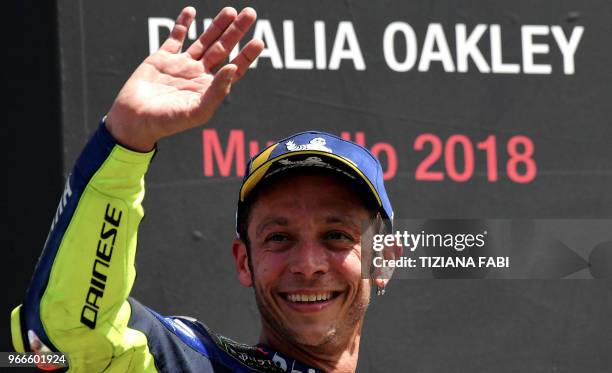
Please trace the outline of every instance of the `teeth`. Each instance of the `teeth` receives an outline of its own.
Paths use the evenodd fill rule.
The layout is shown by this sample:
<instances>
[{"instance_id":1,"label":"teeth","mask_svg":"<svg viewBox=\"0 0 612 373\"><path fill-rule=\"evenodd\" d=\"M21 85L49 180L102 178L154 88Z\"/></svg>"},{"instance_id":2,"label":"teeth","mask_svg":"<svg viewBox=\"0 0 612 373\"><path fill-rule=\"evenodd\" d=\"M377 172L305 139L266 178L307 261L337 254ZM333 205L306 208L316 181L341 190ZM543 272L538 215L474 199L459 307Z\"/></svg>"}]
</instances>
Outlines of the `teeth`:
<instances>
[{"instance_id":1,"label":"teeth","mask_svg":"<svg viewBox=\"0 0 612 373\"><path fill-rule=\"evenodd\" d=\"M326 293L312 294L287 294L286 296L287 300L288 300L292 302L307 302L324 301L332 298L332 292L324 292Z\"/></svg>"}]
</instances>

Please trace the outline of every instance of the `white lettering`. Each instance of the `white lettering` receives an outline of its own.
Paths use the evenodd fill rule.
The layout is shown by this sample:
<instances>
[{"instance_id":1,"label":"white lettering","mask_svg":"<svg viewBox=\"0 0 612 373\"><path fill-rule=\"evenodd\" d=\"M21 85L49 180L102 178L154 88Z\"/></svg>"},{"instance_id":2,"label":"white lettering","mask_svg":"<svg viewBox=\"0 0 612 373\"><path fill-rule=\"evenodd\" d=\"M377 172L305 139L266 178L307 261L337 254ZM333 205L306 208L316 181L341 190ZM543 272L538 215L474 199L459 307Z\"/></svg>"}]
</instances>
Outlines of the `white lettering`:
<instances>
[{"instance_id":1,"label":"white lettering","mask_svg":"<svg viewBox=\"0 0 612 373\"><path fill-rule=\"evenodd\" d=\"M575 74L576 53L584 32L584 26L576 26L566 32L560 25L521 25L520 42L521 64L504 60L504 42L515 45L518 41L502 39L501 26L497 24L477 24L473 26L462 23L447 25L454 28L454 46L450 45L441 23L429 23L422 40L410 24L402 21L395 21L387 25L382 36L382 51L385 62L391 71L400 72L412 71L417 65L417 71L426 72L430 70L432 62L439 62L444 72L468 73L471 65L474 70L481 73L508 74L551 74L555 65L550 52L550 43L541 38L552 35L561 54L564 74L569 75ZM256 68L260 58L268 58L274 69L328 70L338 70L344 60L350 60L355 70L366 70L366 64L353 22L340 20L335 35L327 35L326 21L316 20L313 24L313 37L310 45L303 47L296 38L295 20L282 20L282 50L279 46L270 20L260 19L255 23L252 36L264 41L265 46L259 57L249 67ZM174 25L174 19L162 17L148 17L149 53L155 53ZM195 22L189 27L187 39L196 40L198 33L196 25L202 25L204 30L210 27L213 19L205 18L201 24ZM480 44L489 32L490 56L484 56ZM238 43L229 54L230 61L236 58L240 50ZM331 50L327 49L328 36L333 37ZM519 56L505 57L513 60ZM540 57L548 60L539 61Z\"/></svg>"},{"instance_id":2,"label":"white lettering","mask_svg":"<svg viewBox=\"0 0 612 373\"><path fill-rule=\"evenodd\" d=\"M499 25L493 24L495 25L490 25L490 35L491 57L491 66L493 73L514 74L518 74L520 71L520 66L517 64L503 63L502 48L501 33Z\"/></svg>"},{"instance_id":3,"label":"white lettering","mask_svg":"<svg viewBox=\"0 0 612 373\"><path fill-rule=\"evenodd\" d=\"M549 54L549 44L534 43L533 36L543 36L548 35L549 31L548 26L536 25L526 25L521 27L522 50L523 62L523 72L527 74L549 74L553 71L549 64L536 64L534 61L534 54Z\"/></svg>"},{"instance_id":4,"label":"white lettering","mask_svg":"<svg viewBox=\"0 0 612 373\"><path fill-rule=\"evenodd\" d=\"M153 17L149 17L148 20L149 46L149 53L152 54L158 50L160 46L160 41L159 32L161 27L168 29L169 33L172 29L174 24L173 20L169 18Z\"/></svg>"},{"instance_id":5,"label":"white lettering","mask_svg":"<svg viewBox=\"0 0 612 373\"><path fill-rule=\"evenodd\" d=\"M272 359L273 362L280 368L284 371L288 370L287 369L287 364L285 359L280 356L276 353L275 353Z\"/></svg>"},{"instance_id":6,"label":"white lettering","mask_svg":"<svg viewBox=\"0 0 612 373\"><path fill-rule=\"evenodd\" d=\"M283 23L284 43L285 63L286 69L302 69L311 70L313 67L313 61L306 59L296 59L295 54L295 47L294 26L293 21L289 20L285 20Z\"/></svg>"},{"instance_id":7,"label":"white lettering","mask_svg":"<svg viewBox=\"0 0 612 373\"><path fill-rule=\"evenodd\" d=\"M322 70L326 69L326 60L327 56L326 49L325 24L323 21L314 21L315 45L315 57L316 67L318 70Z\"/></svg>"},{"instance_id":8,"label":"white lettering","mask_svg":"<svg viewBox=\"0 0 612 373\"><path fill-rule=\"evenodd\" d=\"M432 61L438 61L442 62L443 67L446 72L454 72L454 65L442 25L438 23L433 23L429 25L425 38L418 68L419 71L428 71Z\"/></svg>"},{"instance_id":9,"label":"white lettering","mask_svg":"<svg viewBox=\"0 0 612 373\"><path fill-rule=\"evenodd\" d=\"M480 39L487 29L487 26L483 24L478 24L474 29L470 35L466 37L466 24L456 24L456 44L457 72L468 72L468 57L471 57L479 71L483 73L489 73L490 69L477 45Z\"/></svg>"},{"instance_id":10,"label":"white lettering","mask_svg":"<svg viewBox=\"0 0 612 373\"><path fill-rule=\"evenodd\" d=\"M257 22L254 29L253 38L261 39L265 43L265 47L258 57L252 64L251 67L255 68L259 59L264 58L270 58L272 65L275 69L283 69L283 63L270 22L262 19Z\"/></svg>"},{"instance_id":11,"label":"white lettering","mask_svg":"<svg viewBox=\"0 0 612 373\"><path fill-rule=\"evenodd\" d=\"M329 70L338 70L342 59L348 59L353 60L353 63L356 70L365 70L366 68L365 64L355 32L352 23L347 21L341 21L339 24L338 29L331 53L329 64ZM344 49L345 42L348 43L348 49Z\"/></svg>"},{"instance_id":12,"label":"white lettering","mask_svg":"<svg viewBox=\"0 0 612 373\"><path fill-rule=\"evenodd\" d=\"M575 69L574 56L582 35L584 31L584 27L580 26L575 26L568 42L563 31L560 26L552 26L551 29L552 33L563 56L564 68L564 73L568 75L574 74Z\"/></svg>"},{"instance_id":13,"label":"white lettering","mask_svg":"<svg viewBox=\"0 0 612 373\"><path fill-rule=\"evenodd\" d=\"M399 72L405 72L411 70L415 65L417 58L417 42L416 35L413 29L409 24L402 22L393 22L387 26L384 32L383 39L383 55L388 66L393 70ZM402 62L398 61L394 47L395 35L399 32L402 34L406 45L406 56Z\"/></svg>"}]
</instances>

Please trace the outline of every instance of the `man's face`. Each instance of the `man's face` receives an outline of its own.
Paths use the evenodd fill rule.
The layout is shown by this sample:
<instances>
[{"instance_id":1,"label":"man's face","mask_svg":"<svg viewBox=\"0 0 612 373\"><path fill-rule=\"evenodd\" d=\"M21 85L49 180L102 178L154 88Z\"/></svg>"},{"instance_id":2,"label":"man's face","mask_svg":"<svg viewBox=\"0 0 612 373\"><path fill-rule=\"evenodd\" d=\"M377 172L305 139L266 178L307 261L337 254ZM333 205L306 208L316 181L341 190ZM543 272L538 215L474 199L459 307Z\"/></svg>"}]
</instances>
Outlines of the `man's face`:
<instances>
[{"instance_id":1,"label":"man's face","mask_svg":"<svg viewBox=\"0 0 612 373\"><path fill-rule=\"evenodd\" d=\"M357 194L337 178L327 174L298 174L291 177L281 179L261 191L251 210L248 227L252 268L252 278L258 305L264 321L264 333L270 330L279 337L302 345L317 346L341 344L360 330L363 317L370 298L370 282L361 278L361 226L371 216Z\"/></svg>"}]
</instances>

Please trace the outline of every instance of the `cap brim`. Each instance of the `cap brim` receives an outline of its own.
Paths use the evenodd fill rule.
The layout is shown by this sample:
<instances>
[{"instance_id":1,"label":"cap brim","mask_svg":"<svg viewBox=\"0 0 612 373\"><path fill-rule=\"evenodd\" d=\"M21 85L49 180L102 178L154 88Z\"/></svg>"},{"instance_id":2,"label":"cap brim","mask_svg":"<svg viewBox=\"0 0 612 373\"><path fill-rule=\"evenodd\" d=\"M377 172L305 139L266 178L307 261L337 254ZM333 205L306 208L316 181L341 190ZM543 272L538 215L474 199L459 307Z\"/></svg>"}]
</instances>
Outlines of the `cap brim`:
<instances>
[{"instance_id":1,"label":"cap brim","mask_svg":"<svg viewBox=\"0 0 612 373\"><path fill-rule=\"evenodd\" d=\"M250 173L243 183L240 192L240 202L244 202L249 193L269 174L274 165L278 165L283 160L287 158L300 157L306 159L306 156L316 156L325 159L332 160L341 167L350 175L353 175L365 183L375 198L379 208L382 207L382 203L381 198L371 182L363 173L351 160L335 154L323 151L308 150L296 151L282 154L277 157L268 160L258 165L258 167ZM317 166L317 162L311 162L297 161L293 166L284 166L284 168L310 167ZM333 169L334 167L324 167Z\"/></svg>"}]
</instances>

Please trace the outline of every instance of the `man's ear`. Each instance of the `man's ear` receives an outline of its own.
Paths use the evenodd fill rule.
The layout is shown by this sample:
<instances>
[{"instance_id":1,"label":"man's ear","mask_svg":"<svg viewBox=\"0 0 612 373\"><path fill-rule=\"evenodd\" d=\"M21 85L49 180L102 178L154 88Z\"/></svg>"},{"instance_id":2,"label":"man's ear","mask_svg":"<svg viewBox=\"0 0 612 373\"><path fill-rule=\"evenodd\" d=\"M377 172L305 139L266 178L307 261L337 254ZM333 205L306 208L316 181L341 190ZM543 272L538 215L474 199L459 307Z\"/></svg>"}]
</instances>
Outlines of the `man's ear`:
<instances>
[{"instance_id":1,"label":"man's ear","mask_svg":"<svg viewBox=\"0 0 612 373\"><path fill-rule=\"evenodd\" d=\"M232 247L232 255L233 255L239 280L242 285L246 287L251 287L253 284L252 280L252 276L249 265L248 260L248 254L246 246L244 242L237 238L233 240Z\"/></svg>"},{"instance_id":2,"label":"man's ear","mask_svg":"<svg viewBox=\"0 0 612 373\"><path fill-rule=\"evenodd\" d=\"M395 267L385 267L375 271L375 276L374 281L375 285L380 288L384 288L390 280L394 271ZM400 258L403 252L403 247L398 245L385 247L382 251L383 259L388 260L395 260Z\"/></svg>"}]
</instances>

